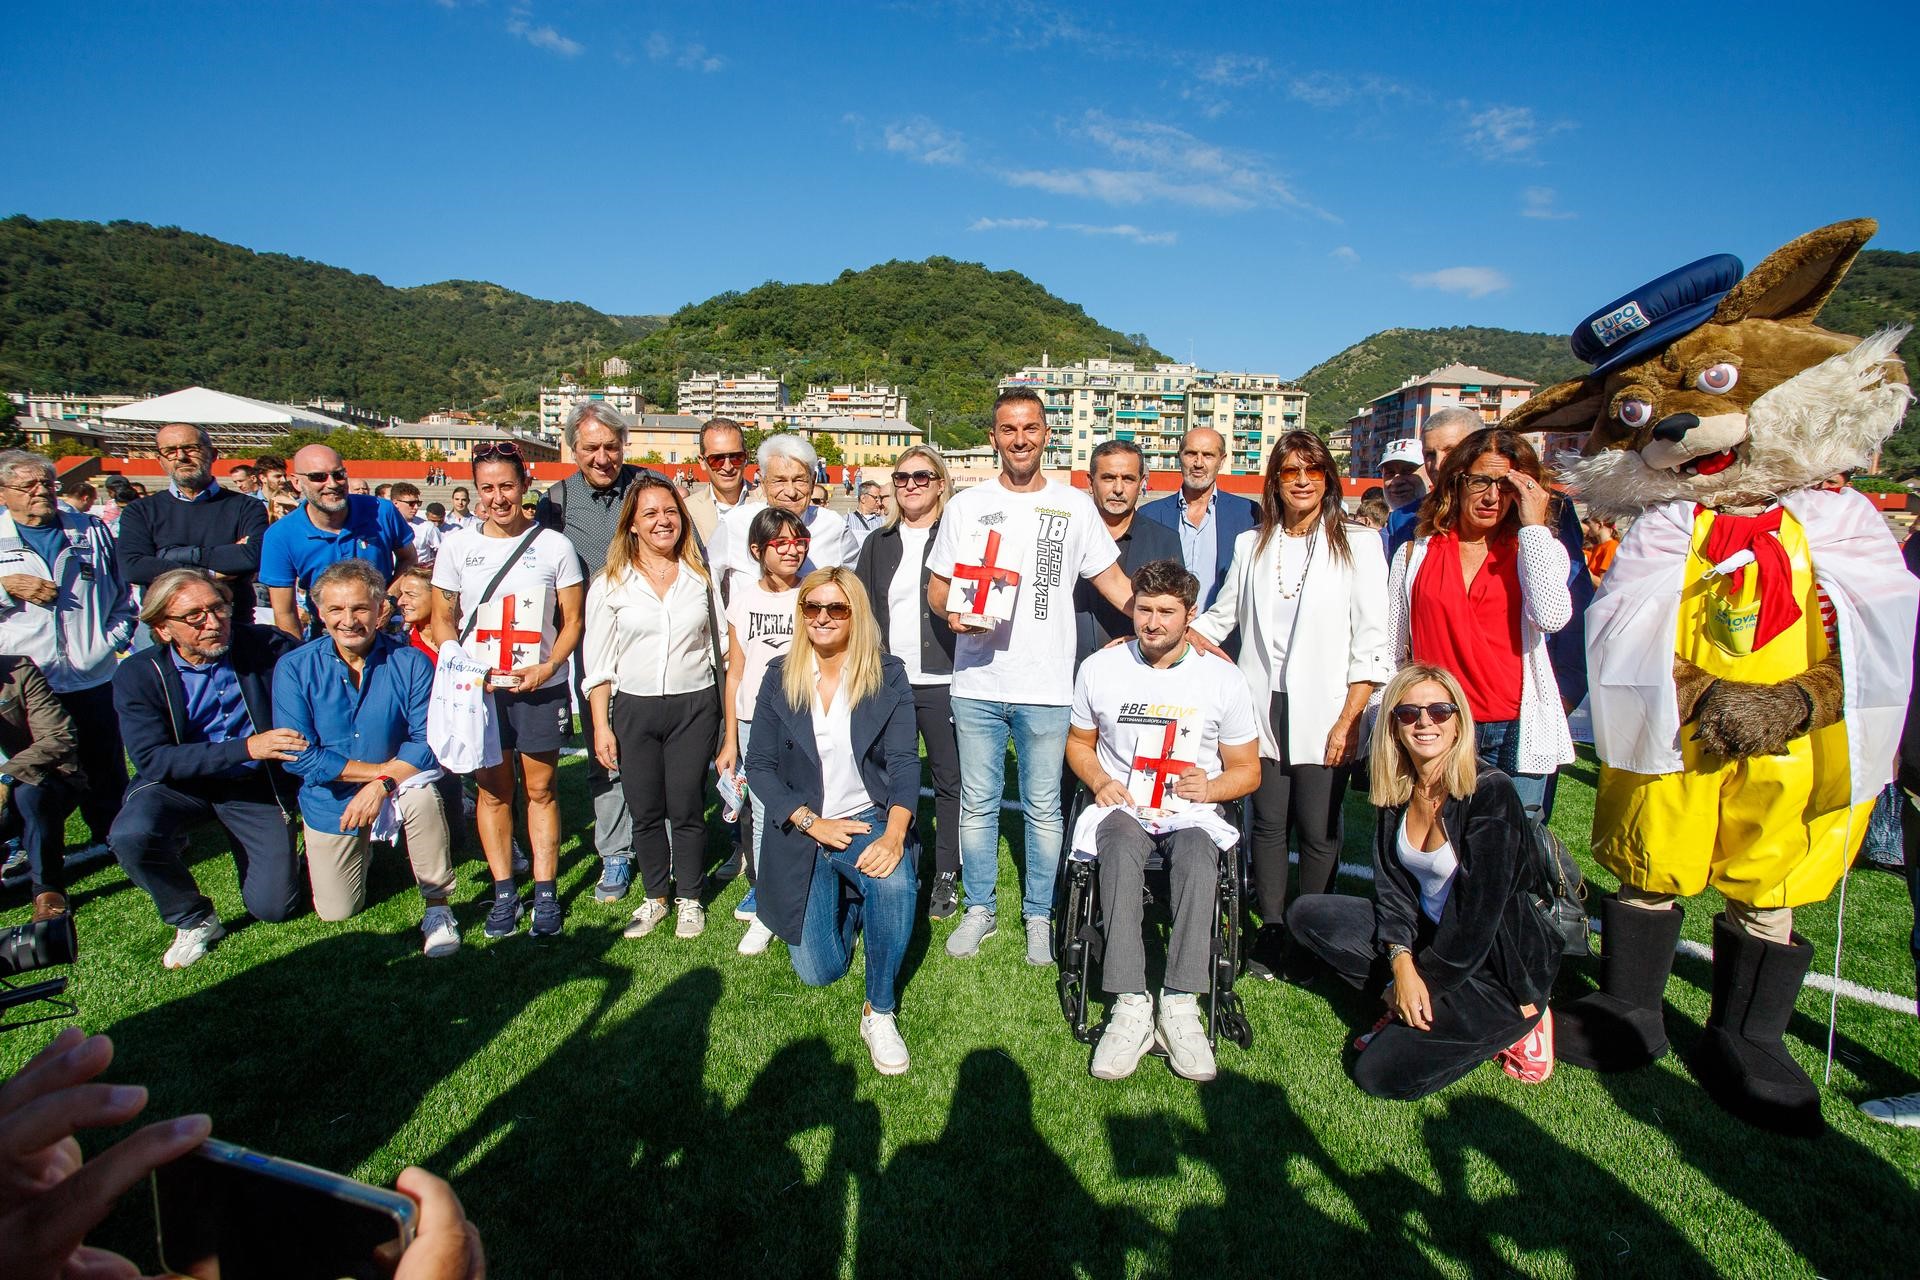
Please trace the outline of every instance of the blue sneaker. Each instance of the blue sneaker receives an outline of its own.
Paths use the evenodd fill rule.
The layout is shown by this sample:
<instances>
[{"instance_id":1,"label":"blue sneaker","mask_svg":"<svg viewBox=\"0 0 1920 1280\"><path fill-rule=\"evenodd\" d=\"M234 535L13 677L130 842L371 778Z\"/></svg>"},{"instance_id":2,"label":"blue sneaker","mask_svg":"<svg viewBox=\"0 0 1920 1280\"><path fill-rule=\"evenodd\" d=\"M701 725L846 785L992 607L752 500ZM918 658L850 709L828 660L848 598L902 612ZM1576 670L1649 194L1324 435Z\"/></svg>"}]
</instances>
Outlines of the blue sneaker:
<instances>
[{"instance_id":1,"label":"blue sneaker","mask_svg":"<svg viewBox=\"0 0 1920 1280\"><path fill-rule=\"evenodd\" d=\"M614 902L623 899L629 892L632 880L631 859L610 857L603 859L603 874L592 894L597 902Z\"/></svg>"},{"instance_id":2,"label":"blue sneaker","mask_svg":"<svg viewBox=\"0 0 1920 1280\"><path fill-rule=\"evenodd\" d=\"M545 938L558 936L562 932L565 913L556 896L536 896L533 904L530 937Z\"/></svg>"},{"instance_id":3,"label":"blue sneaker","mask_svg":"<svg viewBox=\"0 0 1920 1280\"><path fill-rule=\"evenodd\" d=\"M492 938L503 938L513 934L523 913L521 902L517 894L496 896L484 925L485 936Z\"/></svg>"},{"instance_id":4,"label":"blue sneaker","mask_svg":"<svg viewBox=\"0 0 1920 1280\"><path fill-rule=\"evenodd\" d=\"M745 921L751 921L757 918L757 906L755 889L751 887L741 901L734 909L733 914L736 920Z\"/></svg>"}]
</instances>

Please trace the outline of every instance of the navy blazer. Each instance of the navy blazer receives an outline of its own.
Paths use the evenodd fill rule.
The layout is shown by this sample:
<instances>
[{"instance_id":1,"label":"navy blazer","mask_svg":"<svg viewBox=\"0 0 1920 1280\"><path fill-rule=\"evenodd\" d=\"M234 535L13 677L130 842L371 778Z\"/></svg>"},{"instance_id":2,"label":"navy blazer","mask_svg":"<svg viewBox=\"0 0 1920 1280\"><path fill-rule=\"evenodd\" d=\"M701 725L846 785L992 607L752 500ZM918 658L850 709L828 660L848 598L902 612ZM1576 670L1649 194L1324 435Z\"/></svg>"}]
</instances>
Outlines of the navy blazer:
<instances>
[{"instance_id":1,"label":"navy blazer","mask_svg":"<svg viewBox=\"0 0 1920 1280\"><path fill-rule=\"evenodd\" d=\"M825 789L810 707L790 708L783 689L784 654L770 662L759 690L745 767L749 787L758 794L766 814L756 886L757 916L774 934L791 945L799 944L812 878L821 862L821 846L791 823L789 817L803 805L820 814ZM894 805L916 813L919 799L920 767L914 697L902 661L884 654L882 688L853 707L850 719L851 741L869 797L884 815ZM910 867L915 854L915 838L910 826L905 855Z\"/></svg>"},{"instance_id":2,"label":"navy blazer","mask_svg":"<svg viewBox=\"0 0 1920 1280\"><path fill-rule=\"evenodd\" d=\"M1260 506L1247 498L1215 488L1213 526L1216 539L1216 561L1214 581L1203 583L1199 608L1204 612L1214 601L1231 565L1235 542L1241 533L1258 526ZM1182 515L1181 490L1176 490L1172 495L1149 502L1139 508L1139 515L1171 530L1178 536Z\"/></svg>"}]
</instances>

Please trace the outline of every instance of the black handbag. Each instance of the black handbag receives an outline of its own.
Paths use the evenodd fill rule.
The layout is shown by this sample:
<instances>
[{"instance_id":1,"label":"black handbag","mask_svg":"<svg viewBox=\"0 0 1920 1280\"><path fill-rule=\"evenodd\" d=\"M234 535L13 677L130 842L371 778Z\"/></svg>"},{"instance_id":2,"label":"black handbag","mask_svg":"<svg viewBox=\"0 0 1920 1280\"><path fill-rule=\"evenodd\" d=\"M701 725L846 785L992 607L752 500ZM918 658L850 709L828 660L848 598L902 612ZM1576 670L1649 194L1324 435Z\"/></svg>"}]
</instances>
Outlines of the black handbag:
<instances>
[{"instance_id":1,"label":"black handbag","mask_svg":"<svg viewBox=\"0 0 1920 1280\"><path fill-rule=\"evenodd\" d=\"M1534 827L1540 876L1546 893L1536 895L1536 905L1561 941L1562 954L1570 956L1590 955L1590 927L1584 879L1578 864L1562 841L1543 824Z\"/></svg>"}]
</instances>

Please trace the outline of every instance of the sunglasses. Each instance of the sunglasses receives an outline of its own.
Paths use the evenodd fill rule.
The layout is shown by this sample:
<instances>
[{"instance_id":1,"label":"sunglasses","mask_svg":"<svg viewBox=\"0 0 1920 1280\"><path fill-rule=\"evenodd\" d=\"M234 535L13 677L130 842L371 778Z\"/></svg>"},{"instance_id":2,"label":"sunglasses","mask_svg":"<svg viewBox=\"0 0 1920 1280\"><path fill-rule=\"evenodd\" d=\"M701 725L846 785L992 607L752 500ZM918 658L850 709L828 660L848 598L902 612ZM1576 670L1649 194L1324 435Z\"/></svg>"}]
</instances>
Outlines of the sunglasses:
<instances>
[{"instance_id":1,"label":"sunglasses","mask_svg":"<svg viewBox=\"0 0 1920 1280\"><path fill-rule=\"evenodd\" d=\"M806 551L810 544L810 536L789 536L770 539L762 548L763 553L767 551L782 552L794 550Z\"/></svg>"},{"instance_id":2,"label":"sunglasses","mask_svg":"<svg viewBox=\"0 0 1920 1280\"><path fill-rule=\"evenodd\" d=\"M325 483L330 480L342 483L348 479L348 472L344 467L327 471L315 471L298 473L309 482L316 485Z\"/></svg>"},{"instance_id":3,"label":"sunglasses","mask_svg":"<svg viewBox=\"0 0 1920 1280\"><path fill-rule=\"evenodd\" d=\"M495 458L519 461L523 456L516 442L491 442L480 445L472 451L471 460L475 464Z\"/></svg>"},{"instance_id":4,"label":"sunglasses","mask_svg":"<svg viewBox=\"0 0 1920 1280\"><path fill-rule=\"evenodd\" d=\"M937 474L929 470L920 470L912 472L905 472L897 471L892 474L892 481L896 487L920 487L932 484L938 479Z\"/></svg>"},{"instance_id":5,"label":"sunglasses","mask_svg":"<svg viewBox=\"0 0 1920 1280\"><path fill-rule=\"evenodd\" d=\"M1458 712L1458 706L1450 701L1428 704L1403 703L1393 707L1391 713L1396 723L1402 726L1414 726L1424 714L1431 723L1437 725L1450 721Z\"/></svg>"},{"instance_id":6,"label":"sunglasses","mask_svg":"<svg viewBox=\"0 0 1920 1280\"><path fill-rule=\"evenodd\" d=\"M1326 477L1325 469L1318 467L1295 467L1283 467L1279 472L1279 478L1284 482L1290 483L1303 480L1324 481Z\"/></svg>"},{"instance_id":7,"label":"sunglasses","mask_svg":"<svg viewBox=\"0 0 1920 1280\"><path fill-rule=\"evenodd\" d=\"M747 455L744 451L704 454L704 461L711 467L726 469L743 467L747 460Z\"/></svg>"},{"instance_id":8,"label":"sunglasses","mask_svg":"<svg viewBox=\"0 0 1920 1280\"><path fill-rule=\"evenodd\" d=\"M820 603L809 601L802 601L799 606L802 613L808 620L816 620L824 616L834 621L846 621L850 619L852 611L850 604L842 602Z\"/></svg>"}]
</instances>

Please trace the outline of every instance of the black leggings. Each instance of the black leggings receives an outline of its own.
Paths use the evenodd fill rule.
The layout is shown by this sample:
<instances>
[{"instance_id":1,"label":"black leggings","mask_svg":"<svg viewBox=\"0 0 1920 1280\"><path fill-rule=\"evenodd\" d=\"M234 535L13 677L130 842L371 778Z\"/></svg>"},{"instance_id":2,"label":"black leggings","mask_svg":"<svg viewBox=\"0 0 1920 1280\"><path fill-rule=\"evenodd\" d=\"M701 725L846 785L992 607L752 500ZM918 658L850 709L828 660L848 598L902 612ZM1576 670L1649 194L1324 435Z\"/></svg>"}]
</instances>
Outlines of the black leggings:
<instances>
[{"instance_id":1,"label":"black leggings","mask_svg":"<svg viewBox=\"0 0 1920 1280\"><path fill-rule=\"evenodd\" d=\"M934 848L936 872L957 874L960 869L959 836L960 786L960 764L955 727L953 723L950 686L943 684L913 686L918 729L923 742L935 794L936 840L920 839L921 846Z\"/></svg>"},{"instance_id":2,"label":"black leggings","mask_svg":"<svg viewBox=\"0 0 1920 1280\"><path fill-rule=\"evenodd\" d=\"M621 783L633 821L633 846L647 896L662 899L672 891L678 898L699 899L704 884L706 777L719 725L719 707L711 688L659 697L614 693L609 717L618 747ZM665 825L672 825L671 851Z\"/></svg>"},{"instance_id":3,"label":"black leggings","mask_svg":"<svg viewBox=\"0 0 1920 1280\"><path fill-rule=\"evenodd\" d=\"M1258 912L1264 924L1279 925L1285 913L1289 870L1289 829L1298 835L1300 860L1299 881L1301 895L1327 893L1333 882L1343 839L1342 806L1350 768L1330 768L1318 763L1285 764L1262 757L1260 783L1252 797L1253 813L1251 843ZM1272 695L1270 723L1283 752L1288 739L1287 695L1277 692Z\"/></svg>"}]
</instances>

